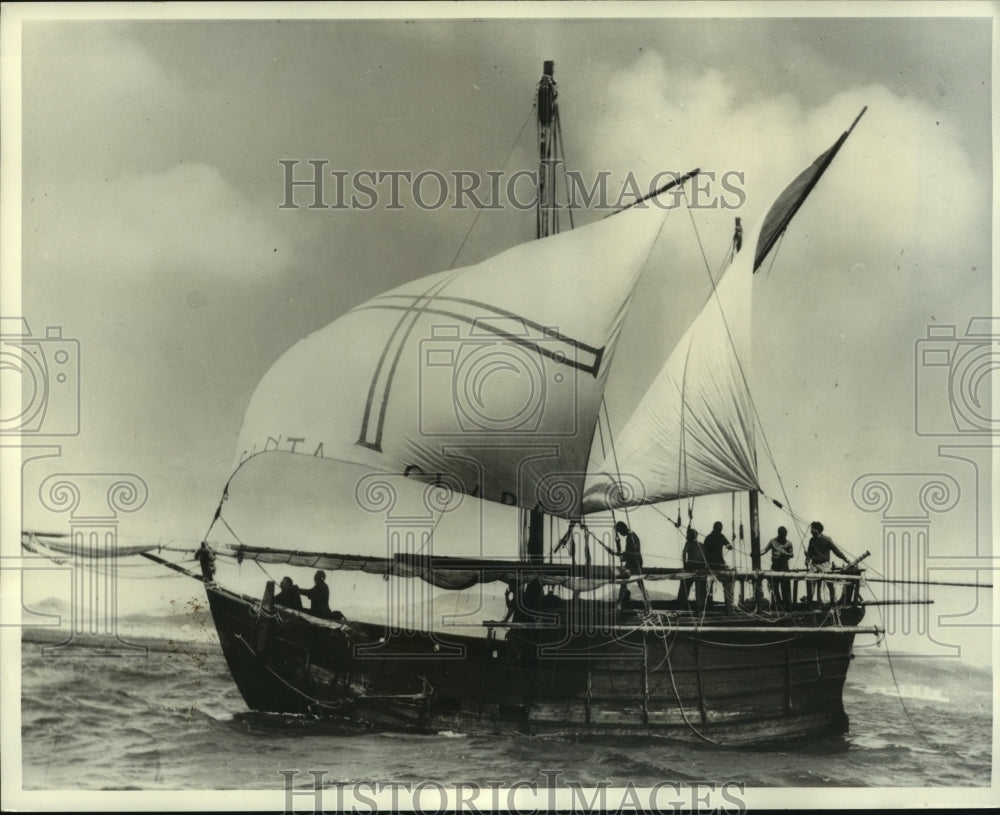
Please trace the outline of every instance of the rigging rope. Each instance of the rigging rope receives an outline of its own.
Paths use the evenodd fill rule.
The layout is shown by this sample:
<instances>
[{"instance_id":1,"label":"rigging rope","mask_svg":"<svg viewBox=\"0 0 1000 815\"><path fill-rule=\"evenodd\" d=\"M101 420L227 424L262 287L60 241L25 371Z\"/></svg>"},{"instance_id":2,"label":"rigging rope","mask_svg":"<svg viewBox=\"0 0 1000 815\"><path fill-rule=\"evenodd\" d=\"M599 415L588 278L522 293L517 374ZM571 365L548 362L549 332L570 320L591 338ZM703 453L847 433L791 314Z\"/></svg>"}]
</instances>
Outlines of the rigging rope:
<instances>
[{"instance_id":1,"label":"rigging rope","mask_svg":"<svg viewBox=\"0 0 1000 815\"><path fill-rule=\"evenodd\" d=\"M897 693L897 697L904 714L906 718L913 730L927 746L936 749L934 745L926 738L921 730L917 727L904 702L895 673L888 644L888 639L886 638L883 643L886 649L886 657L892 679ZM879 606L878 611L883 630L887 628L881 606ZM875 597L873 590L871 595Z\"/></svg>"},{"instance_id":2,"label":"rigging rope","mask_svg":"<svg viewBox=\"0 0 1000 815\"><path fill-rule=\"evenodd\" d=\"M563 160L564 174L564 182L566 187L567 201L567 210L570 222L570 229L575 228L574 224L573 211L571 204L571 200L568 176L565 171L566 163L566 156L561 125L561 121L558 111L558 106L555 106L554 115L556 133L559 145L559 150Z\"/></svg>"},{"instance_id":3,"label":"rigging rope","mask_svg":"<svg viewBox=\"0 0 1000 815\"><path fill-rule=\"evenodd\" d=\"M610 418L605 397L602 393L600 407L604 413L605 419L608 429L609 444L615 469L615 475L619 484L619 488L623 490L622 485L621 473L615 445L611 427ZM631 525L627 503L622 508L624 512L627 524L631 531ZM614 519L614 510L612 510L612 516Z\"/></svg>"},{"instance_id":4,"label":"rigging rope","mask_svg":"<svg viewBox=\"0 0 1000 815\"><path fill-rule=\"evenodd\" d=\"M478 206L473 220L448 268L451 269L454 267L484 208ZM521 138L528 123L532 117L532 111L529 112L502 165L500 170L504 170Z\"/></svg>"}]
</instances>

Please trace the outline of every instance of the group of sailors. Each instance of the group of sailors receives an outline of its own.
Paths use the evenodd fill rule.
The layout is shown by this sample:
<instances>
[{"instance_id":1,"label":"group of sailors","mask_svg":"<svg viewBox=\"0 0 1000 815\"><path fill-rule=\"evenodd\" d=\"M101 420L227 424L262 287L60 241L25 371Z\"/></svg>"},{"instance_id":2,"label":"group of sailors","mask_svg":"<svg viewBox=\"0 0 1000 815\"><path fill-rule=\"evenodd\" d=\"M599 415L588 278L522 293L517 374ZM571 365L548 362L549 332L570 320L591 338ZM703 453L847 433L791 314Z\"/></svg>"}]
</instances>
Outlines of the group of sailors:
<instances>
[{"instance_id":1,"label":"group of sailors","mask_svg":"<svg viewBox=\"0 0 1000 815\"><path fill-rule=\"evenodd\" d=\"M273 597L273 604L298 610L304 610L301 597L306 596L310 601L309 613L314 616L329 619L343 619L343 615L337 611L331 611L329 603L330 594L325 572L319 569L314 576L314 585L310 588L300 588L286 575L280 582L280 591ZM207 583L213 583L216 569L215 554L204 540L193 557L200 563L203 580Z\"/></svg>"},{"instance_id":2,"label":"group of sailors","mask_svg":"<svg viewBox=\"0 0 1000 815\"><path fill-rule=\"evenodd\" d=\"M732 608L734 579L725 560L725 550L733 550L733 546L723 532L723 523L716 521L711 531L702 541L696 528L688 527L682 555L683 570L696 573L695 578L681 578L677 599L690 608L690 590L694 584L696 609L704 609L708 598L708 580L710 576L722 585L726 608ZM815 521L810 524L811 536L807 546L805 562L807 571L825 573L832 572L832 555L836 555L849 567L850 560L825 533L823 523ZM619 543L620 559L631 576L642 574L642 558L639 537L623 522L619 521L615 526L616 538L625 537L624 550ZM776 534L762 551L762 556L771 553L770 572L788 572L794 553L793 542L787 538L787 527L779 526ZM791 579L773 576L767 579L770 587L772 608L788 610L792 607ZM833 581L808 580L807 585L807 604L823 603L822 586L827 586L830 605L837 604L836 591ZM851 603L857 598L857 584L849 581L845 586L842 602ZM623 584L623 597L627 599L627 593Z\"/></svg>"},{"instance_id":3,"label":"group of sailors","mask_svg":"<svg viewBox=\"0 0 1000 815\"><path fill-rule=\"evenodd\" d=\"M682 556L683 569L698 572L707 572L722 584L727 609L732 607L733 576L728 573L723 550L733 548L722 532L723 524L716 521L711 532L699 543L697 530L689 526ZM850 560L825 533L822 522L815 521L810 524L811 535L806 549L805 566L808 571L826 573L833 571L831 555L835 555L848 565ZM794 553L793 543L788 539L786 526L779 526L776 534L762 551L761 555L771 554L770 572L788 572ZM789 610L793 603L790 578L771 576L768 581L770 587L772 608ZM696 608L704 609L707 597L707 576L692 579L682 579L678 599L687 605L692 581L695 585ZM808 604L823 602L820 582L828 588L830 605L837 603L834 582L809 580L806 585ZM846 584L843 602L852 602L856 596L856 583Z\"/></svg>"}]
</instances>

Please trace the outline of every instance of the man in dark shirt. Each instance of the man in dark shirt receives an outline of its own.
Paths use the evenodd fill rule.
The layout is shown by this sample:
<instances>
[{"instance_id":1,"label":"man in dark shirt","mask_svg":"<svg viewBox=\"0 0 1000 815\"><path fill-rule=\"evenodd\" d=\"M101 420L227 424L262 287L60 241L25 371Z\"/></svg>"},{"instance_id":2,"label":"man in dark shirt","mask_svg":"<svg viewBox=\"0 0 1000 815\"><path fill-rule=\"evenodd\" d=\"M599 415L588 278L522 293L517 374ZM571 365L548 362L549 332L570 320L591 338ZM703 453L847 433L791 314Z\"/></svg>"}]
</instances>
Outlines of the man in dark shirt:
<instances>
[{"instance_id":1,"label":"man in dark shirt","mask_svg":"<svg viewBox=\"0 0 1000 815\"><path fill-rule=\"evenodd\" d=\"M698 540L697 530L689 527L687 531L687 539L682 554L682 563L685 571L703 572L707 567L703 546ZM696 609L699 614L704 610L706 597L706 577L701 577L694 578L696 598ZM691 581L687 579L681 579L679 588L678 599L683 601L689 608L689 597Z\"/></svg>"},{"instance_id":2,"label":"man in dark shirt","mask_svg":"<svg viewBox=\"0 0 1000 815\"><path fill-rule=\"evenodd\" d=\"M807 546L806 559L807 570L821 572L830 572L832 568L831 557L831 552L847 563L848 559L827 535L823 534L824 527L821 522L815 521L810 524L811 537ZM835 590L832 582L823 581L828 587L831 605L835 603ZM807 581L807 593L809 601L812 602L813 596L813 585L818 581ZM817 601L822 603L822 590L816 592Z\"/></svg>"},{"instance_id":3,"label":"man in dark shirt","mask_svg":"<svg viewBox=\"0 0 1000 815\"><path fill-rule=\"evenodd\" d=\"M706 536L703 543L703 547L707 563L716 578L722 584L727 610L732 607L733 590L731 576L723 574L727 568L724 555L723 548L734 549L723 533L723 523L715 522L711 533Z\"/></svg>"},{"instance_id":4,"label":"man in dark shirt","mask_svg":"<svg viewBox=\"0 0 1000 815\"><path fill-rule=\"evenodd\" d=\"M194 559L199 561L203 577L205 582L212 582L216 568L215 563L215 553L208 547L207 542L202 541L200 547L194 555Z\"/></svg>"},{"instance_id":5,"label":"man in dark shirt","mask_svg":"<svg viewBox=\"0 0 1000 815\"><path fill-rule=\"evenodd\" d=\"M630 530L628 526L624 522L620 521L615 525L616 537L621 536L625 537L625 541L624 550L621 555L623 563L632 576L641 572L643 563L641 552L641 545L639 537L635 532Z\"/></svg>"},{"instance_id":6,"label":"man in dark shirt","mask_svg":"<svg viewBox=\"0 0 1000 815\"><path fill-rule=\"evenodd\" d=\"M625 537L624 549L618 544L622 561L630 576L641 574L643 563L640 540L638 535L628 527L626 523L620 521L615 524L616 544L619 536ZM623 583L619 598L620 603L623 607L627 601L627 585ZM643 581L639 580L637 584L648 605L648 597Z\"/></svg>"},{"instance_id":7,"label":"man in dark shirt","mask_svg":"<svg viewBox=\"0 0 1000 815\"><path fill-rule=\"evenodd\" d=\"M329 588L325 582L325 571L317 571L314 577L314 586L309 589L298 589L299 593L306 596L310 599L310 607L309 612L314 616L325 618L331 617L331 611L329 605Z\"/></svg>"},{"instance_id":8,"label":"man in dark shirt","mask_svg":"<svg viewBox=\"0 0 1000 815\"><path fill-rule=\"evenodd\" d=\"M275 605L279 605L299 610L302 610L302 605L299 593L300 590L294 584L290 577L286 576L281 579L279 593L275 596L273 601Z\"/></svg>"}]
</instances>

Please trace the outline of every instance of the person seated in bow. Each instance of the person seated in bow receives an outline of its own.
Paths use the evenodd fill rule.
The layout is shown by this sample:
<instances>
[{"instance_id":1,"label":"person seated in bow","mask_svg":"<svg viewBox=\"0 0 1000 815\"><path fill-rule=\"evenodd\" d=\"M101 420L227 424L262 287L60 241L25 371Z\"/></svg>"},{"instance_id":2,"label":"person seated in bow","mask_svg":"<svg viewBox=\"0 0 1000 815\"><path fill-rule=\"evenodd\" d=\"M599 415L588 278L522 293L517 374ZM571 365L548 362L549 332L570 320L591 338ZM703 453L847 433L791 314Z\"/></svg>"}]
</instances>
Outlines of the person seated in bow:
<instances>
[{"instance_id":1,"label":"person seated in bow","mask_svg":"<svg viewBox=\"0 0 1000 815\"><path fill-rule=\"evenodd\" d=\"M280 590L273 600L274 604L298 610L302 610L302 604L299 594L299 590L290 577L284 576L280 583Z\"/></svg>"}]
</instances>

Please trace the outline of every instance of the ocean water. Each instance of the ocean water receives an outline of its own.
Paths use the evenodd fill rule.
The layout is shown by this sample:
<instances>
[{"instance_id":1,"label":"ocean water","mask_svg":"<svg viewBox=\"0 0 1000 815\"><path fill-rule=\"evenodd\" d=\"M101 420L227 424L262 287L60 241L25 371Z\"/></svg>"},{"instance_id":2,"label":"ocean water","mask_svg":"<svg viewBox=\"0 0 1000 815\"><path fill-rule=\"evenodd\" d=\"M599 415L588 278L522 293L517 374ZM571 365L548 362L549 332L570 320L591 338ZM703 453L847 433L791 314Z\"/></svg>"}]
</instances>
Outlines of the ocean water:
<instances>
[{"instance_id":1,"label":"ocean water","mask_svg":"<svg viewBox=\"0 0 1000 815\"><path fill-rule=\"evenodd\" d=\"M435 735L345 734L321 719L249 713L235 688L217 644L204 628L191 640L155 638L145 658L89 657L71 647L62 651L69 656L47 656L40 642L22 642L22 774L24 790L284 789L282 770L299 771L294 786L312 787L309 770L325 771L324 782L467 783L511 782L521 779L543 782L542 770L560 771L559 784L650 786L666 779L678 782L733 780L754 787L973 787L990 785L992 729L992 674L953 660L893 657L891 673L883 651L854 660L845 691L845 706L852 722L848 735L790 749L741 749L673 743L662 740L574 740L519 737L467 737L450 732Z\"/></svg>"}]
</instances>

